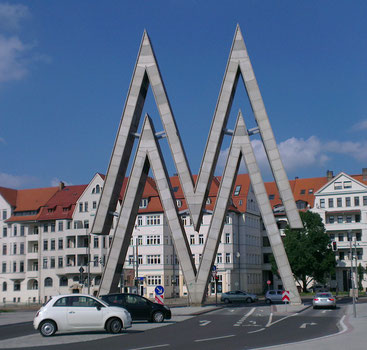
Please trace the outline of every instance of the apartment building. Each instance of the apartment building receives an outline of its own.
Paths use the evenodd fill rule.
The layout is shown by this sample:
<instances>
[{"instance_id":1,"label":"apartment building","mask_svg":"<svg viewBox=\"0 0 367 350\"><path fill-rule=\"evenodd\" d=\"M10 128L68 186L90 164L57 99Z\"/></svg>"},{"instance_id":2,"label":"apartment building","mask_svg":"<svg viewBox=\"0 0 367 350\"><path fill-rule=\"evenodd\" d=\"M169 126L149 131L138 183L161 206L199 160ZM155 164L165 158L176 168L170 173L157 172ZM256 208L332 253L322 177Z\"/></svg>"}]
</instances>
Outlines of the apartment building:
<instances>
[{"instance_id":1,"label":"apartment building","mask_svg":"<svg viewBox=\"0 0 367 350\"><path fill-rule=\"evenodd\" d=\"M108 255L117 221L116 215L110 234L106 236L93 235L90 231L104 182L104 176L97 173L88 185L65 186L61 182L59 187L27 190L14 190L0 187L0 205L2 234L0 238L2 248L1 261L2 265L0 297L0 302L43 302L53 295L64 293L81 292L97 293L104 265ZM139 293L148 297L154 297L154 288L158 285L164 285L166 297L182 296L187 294L183 277L156 187L153 179L148 178L142 197L136 222L121 278L121 288L131 292L135 287L134 279L139 278ZM215 261L219 280L218 292L241 288L258 293L262 291L261 230L261 222L259 210L247 175L239 175L235 185L232 202L229 207L221 241ZM185 229L195 265L199 266L219 186L219 179L213 179L200 230L196 232L192 226L184 196L177 177L172 177L171 181L177 204ZM125 179L116 211L119 212L126 185ZM215 293L215 283L211 283L207 291L209 295Z\"/></svg>"}]
</instances>

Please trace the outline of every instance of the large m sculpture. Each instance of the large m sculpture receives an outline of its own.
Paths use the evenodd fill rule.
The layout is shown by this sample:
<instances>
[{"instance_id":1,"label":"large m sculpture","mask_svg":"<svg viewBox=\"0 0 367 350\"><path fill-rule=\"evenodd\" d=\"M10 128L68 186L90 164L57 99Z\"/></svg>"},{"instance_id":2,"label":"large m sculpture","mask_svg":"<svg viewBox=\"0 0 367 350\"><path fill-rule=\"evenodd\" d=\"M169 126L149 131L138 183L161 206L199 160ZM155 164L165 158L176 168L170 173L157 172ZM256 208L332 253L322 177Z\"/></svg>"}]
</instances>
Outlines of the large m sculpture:
<instances>
[{"instance_id":1,"label":"large m sculpture","mask_svg":"<svg viewBox=\"0 0 367 350\"><path fill-rule=\"evenodd\" d=\"M241 159L244 159L283 284L285 289L289 291L291 303L297 304L301 302L262 178L249 137L254 133L260 134L291 228L301 228L302 224L280 156L243 38L239 26L237 26L216 108L199 173L195 184L192 176L158 66L148 35L144 32L139 52L108 169L100 201L92 229L92 233L105 235L109 234L118 199L129 162L135 139L139 140L109 253L102 277L99 294L116 292L134 227L143 190L150 169L152 169L163 208L172 236L190 298L192 303L198 304L203 302L211 271L219 243L227 211ZM165 136L168 142L195 230L199 230L204 208L225 133L232 135L231 144L223 174L200 264L198 270L194 265L190 248L180 217L158 140ZM226 128L238 80L241 75L258 127L248 131L242 113L238 113L235 129L231 131ZM165 132L156 133L150 117L146 114L141 133L137 131L139 124L149 84L151 87Z\"/></svg>"}]
</instances>

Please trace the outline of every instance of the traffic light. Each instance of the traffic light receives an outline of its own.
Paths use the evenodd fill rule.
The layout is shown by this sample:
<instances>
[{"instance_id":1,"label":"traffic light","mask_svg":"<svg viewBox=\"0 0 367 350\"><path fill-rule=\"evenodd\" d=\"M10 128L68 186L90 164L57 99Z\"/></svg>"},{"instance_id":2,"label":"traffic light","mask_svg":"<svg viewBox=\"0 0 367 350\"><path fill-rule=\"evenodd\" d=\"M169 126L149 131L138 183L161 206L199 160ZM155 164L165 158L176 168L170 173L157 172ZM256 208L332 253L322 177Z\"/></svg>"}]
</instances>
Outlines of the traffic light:
<instances>
[{"instance_id":1,"label":"traffic light","mask_svg":"<svg viewBox=\"0 0 367 350\"><path fill-rule=\"evenodd\" d=\"M332 249L333 251L337 251L337 242L333 241L335 242L332 242Z\"/></svg>"}]
</instances>

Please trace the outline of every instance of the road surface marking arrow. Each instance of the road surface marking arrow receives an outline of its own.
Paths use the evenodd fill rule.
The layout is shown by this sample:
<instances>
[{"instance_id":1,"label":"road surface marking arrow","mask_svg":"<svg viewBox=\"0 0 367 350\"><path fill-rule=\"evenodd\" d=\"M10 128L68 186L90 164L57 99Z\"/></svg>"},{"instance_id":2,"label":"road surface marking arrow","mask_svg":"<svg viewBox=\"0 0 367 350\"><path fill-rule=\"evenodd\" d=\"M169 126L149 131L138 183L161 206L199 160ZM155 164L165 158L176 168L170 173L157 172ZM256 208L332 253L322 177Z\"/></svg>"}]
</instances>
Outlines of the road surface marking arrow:
<instances>
[{"instance_id":1,"label":"road surface marking arrow","mask_svg":"<svg viewBox=\"0 0 367 350\"><path fill-rule=\"evenodd\" d=\"M205 320L200 320L200 326L205 326L209 324L210 322L211 324L211 321Z\"/></svg>"},{"instance_id":2,"label":"road surface marking arrow","mask_svg":"<svg viewBox=\"0 0 367 350\"><path fill-rule=\"evenodd\" d=\"M303 328L303 329L307 327L307 325L314 326L318 324L316 323L313 322L309 323L304 323L298 328Z\"/></svg>"}]
</instances>

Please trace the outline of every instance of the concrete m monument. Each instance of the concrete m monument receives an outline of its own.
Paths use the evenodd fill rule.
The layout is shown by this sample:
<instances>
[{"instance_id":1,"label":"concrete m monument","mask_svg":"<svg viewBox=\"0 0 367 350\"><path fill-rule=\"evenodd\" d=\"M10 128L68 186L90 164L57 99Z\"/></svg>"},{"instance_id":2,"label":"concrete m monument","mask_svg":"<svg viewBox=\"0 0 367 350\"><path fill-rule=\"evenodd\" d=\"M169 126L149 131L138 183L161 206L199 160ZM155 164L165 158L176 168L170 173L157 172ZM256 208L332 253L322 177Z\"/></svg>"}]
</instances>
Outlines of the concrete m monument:
<instances>
[{"instance_id":1,"label":"concrete m monument","mask_svg":"<svg viewBox=\"0 0 367 350\"><path fill-rule=\"evenodd\" d=\"M228 207L241 159L244 159L284 287L290 294L291 303L297 304L301 303L288 260L256 160L250 140L252 134L259 132L291 227L301 228L302 224L279 153L249 57L239 26L237 26L199 173L195 184L191 172L157 63L148 35L144 32L127 98L123 112L92 230L96 234L108 235L111 228L113 216L134 145L134 141L138 138L138 144L128 181L109 253L102 277L99 293L104 294L117 291L119 281L135 223L142 194L148 173L152 169L160 198L171 233L189 294L192 303L198 304L203 302L211 271L219 243ZM195 230L199 230L207 197L218 159L223 139L226 134L232 136L231 144L222 178L200 264L197 270L193 261L191 251L180 217L159 142L162 136L167 139ZM231 131L226 128L239 76L242 77L258 127L248 131L242 115L239 111L235 129ZM151 87L164 129L157 133L149 116L146 114L141 133L137 131L141 116L149 84Z\"/></svg>"}]
</instances>

